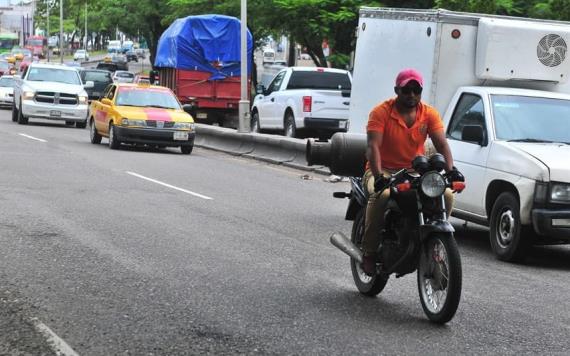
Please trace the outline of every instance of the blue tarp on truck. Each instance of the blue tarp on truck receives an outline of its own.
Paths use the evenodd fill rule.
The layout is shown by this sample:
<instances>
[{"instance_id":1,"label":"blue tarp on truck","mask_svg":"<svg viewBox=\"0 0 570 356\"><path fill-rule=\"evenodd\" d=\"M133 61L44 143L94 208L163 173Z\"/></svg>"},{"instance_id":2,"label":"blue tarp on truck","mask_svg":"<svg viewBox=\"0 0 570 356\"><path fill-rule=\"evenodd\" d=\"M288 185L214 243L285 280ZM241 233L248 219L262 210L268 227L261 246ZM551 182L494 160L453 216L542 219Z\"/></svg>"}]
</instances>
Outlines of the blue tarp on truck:
<instances>
[{"instance_id":1,"label":"blue tarp on truck","mask_svg":"<svg viewBox=\"0 0 570 356\"><path fill-rule=\"evenodd\" d=\"M225 78L229 76L237 76L241 75L240 66L240 21L236 18L223 15L201 15L199 16L191 16L175 20L161 36L159 41L154 65L156 67L203 71L213 73L209 80L216 80ZM252 64L253 38L248 29L247 41L248 75L251 74Z\"/></svg>"}]
</instances>

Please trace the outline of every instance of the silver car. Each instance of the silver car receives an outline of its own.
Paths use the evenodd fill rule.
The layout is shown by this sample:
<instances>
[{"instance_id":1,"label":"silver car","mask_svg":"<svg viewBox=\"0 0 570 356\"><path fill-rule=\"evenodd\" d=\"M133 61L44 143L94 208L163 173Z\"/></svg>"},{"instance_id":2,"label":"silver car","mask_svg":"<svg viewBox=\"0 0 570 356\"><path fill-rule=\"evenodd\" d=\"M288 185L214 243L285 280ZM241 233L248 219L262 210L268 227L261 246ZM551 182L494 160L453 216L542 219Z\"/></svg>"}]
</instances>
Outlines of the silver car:
<instances>
[{"instance_id":1,"label":"silver car","mask_svg":"<svg viewBox=\"0 0 570 356\"><path fill-rule=\"evenodd\" d=\"M6 107L11 108L13 103L14 81L13 76L9 75L3 75L0 79L0 107Z\"/></svg>"},{"instance_id":2,"label":"silver car","mask_svg":"<svg viewBox=\"0 0 570 356\"><path fill-rule=\"evenodd\" d=\"M134 73L133 73L126 71L119 71L119 70L114 73L112 78L114 82L119 83L133 83L135 77Z\"/></svg>"}]
</instances>

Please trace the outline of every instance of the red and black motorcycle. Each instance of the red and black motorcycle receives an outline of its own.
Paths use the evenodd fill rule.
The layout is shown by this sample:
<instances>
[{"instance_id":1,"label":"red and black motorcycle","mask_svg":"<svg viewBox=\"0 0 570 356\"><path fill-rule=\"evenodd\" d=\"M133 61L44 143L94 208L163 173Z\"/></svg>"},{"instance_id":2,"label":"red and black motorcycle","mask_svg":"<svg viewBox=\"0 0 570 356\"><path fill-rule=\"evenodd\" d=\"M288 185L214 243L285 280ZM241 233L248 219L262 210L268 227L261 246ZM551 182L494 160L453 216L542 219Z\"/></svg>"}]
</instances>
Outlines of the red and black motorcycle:
<instances>
[{"instance_id":1,"label":"red and black motorcycle","mask_svg":"<svg viewBox=\"0 0 570 356\"><path fill-rule=\"evenodd\" d=\"M385 189L390 189L390 199L385 215L385 223L382 231L381 242L377 252L376 274L372 276L365 274L361 267L362 259L361 247L364 230L365 211L368 199L366 190L362 183L366 145L366 138L361 135L338 133L328 143L309 141L307 147L307 160L310 166L320 164L330 167L332 174L350 177L351 187L350 193L337 192L333 195L338 198L349 198L349 203L345 218L354 222L350 239L341 232L334 233L331 237L331 243L351 257L350 262L354 282L361 293L368 296L374 296L382 292L390 276L394 274L397 278L417 271L417 282L421 304L425 313L430 320L437 323L445 323L452 319L459 305L462 286L462 272L461 261L452 226L447 220L444 193L447 188L460 193L465 187L464 182L452 182L444 172L445 161L442 155L436 154L428 158L419 155L412 162L413 173L403 170L392 175Z\"/></svg>"}]
</instances>

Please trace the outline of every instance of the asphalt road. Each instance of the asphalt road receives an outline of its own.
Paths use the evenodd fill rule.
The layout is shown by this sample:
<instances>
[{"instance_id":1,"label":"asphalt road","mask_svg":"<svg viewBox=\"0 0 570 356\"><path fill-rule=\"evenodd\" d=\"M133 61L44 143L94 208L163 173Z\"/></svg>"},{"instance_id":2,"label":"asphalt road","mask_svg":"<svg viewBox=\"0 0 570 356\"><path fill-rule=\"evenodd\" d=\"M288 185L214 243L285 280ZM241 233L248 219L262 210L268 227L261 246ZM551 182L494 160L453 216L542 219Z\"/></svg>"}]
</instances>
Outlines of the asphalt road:
<instances>
[{"instance_id":1,"label":"asphalt road","mask_svg":"<svg viewBox=\"0 0 570 356\"><path fill-rule=\"evenodd\" d=\"M456 226L464 273L462 300L455 318L446 327L429 324L419 302L415 274L391 280L378 298L360 297L353 284L347 257L330 245L327 238L337 229L349 233L351 224L343 220L346 201L331 198L332 191L347 189L347 183L328 183L323 177L289 169L197 148L189 157L174 149L154 151L132 148L110 151L105 139L101 145L89 144L88 130L69 128L62 124L32 121L26 127L10 122L10 111L0 111L0 330L0 355L49 354L53 343L83 355L296 354L343 355L364 354L567 354L570 347L569 275L570 251L568 247L543 247L535 249L527 265L506 264L493 259L484 228Z\"/></svg>"}]
</instances>

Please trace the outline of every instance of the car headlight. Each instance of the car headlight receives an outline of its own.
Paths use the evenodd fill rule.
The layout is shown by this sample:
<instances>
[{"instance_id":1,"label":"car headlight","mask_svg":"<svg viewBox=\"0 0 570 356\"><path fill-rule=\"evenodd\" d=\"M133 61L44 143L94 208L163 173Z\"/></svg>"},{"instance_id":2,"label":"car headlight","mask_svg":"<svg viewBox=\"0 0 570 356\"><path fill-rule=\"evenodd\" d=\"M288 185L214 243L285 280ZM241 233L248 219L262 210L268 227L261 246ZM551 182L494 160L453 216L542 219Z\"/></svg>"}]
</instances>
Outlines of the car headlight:
<instances>
[{"instance_id":1,"label":"car headlight","mask_svg":"<svg viewBox=\"0 0 570 356\"><path fill-rule=\"evenodd\" d=\"M184 129L188 130L193 131L195 127L195 124L190 122L176 122L173 127L173 128L178 129Z\"/></svg>"},{"instance_id":2,"label":"car headlight","mask_svg":"<svg viewBox=\"0 0 570 356\"><path fill-rule=\"evenodd\" d=\"M422 192L428 197L433 198L440 196L445 192L446 187L446 183L444 177L440 173L433 171L435 172L429 172L425 174L422 178L420 187Z\"/></svg>"},{"instance_id":3,"label":"car headlight","mask_svg":"<svg viewBox=\"0 0 570 356\"><path fill-rule=\"evenodd\" d=\"M144 127L146 126L146 122L145 120L129 119L122 119L122 125L125 126L135 126Z\"/></svg>"},{"instance_id":4,"label":"car headlight","mask_svg":"<svg viewBox=\"0 0 570 356\"><path fill-rule=\"evenodd\" d=\"M86 104L88 101L88 97L86 96L79 96L78 99L79 99L79 103L82 104Z\"/></svg>"},{"instance_id":5,"label":"car headlight","mask_svg":"<svg viewBox=\"0 0 570 356\"><path fill-rule=\"evenodd\" d=\"M22 95L23 100L32 100L34 97L35 93L32 91L24 91Z\"/></svg>"},{"instance_id":6,"label":"car headlight","mask_svg":"<svg viewBox=\"0 0 570 356\"><path fill-rule=\"evenodd\" d=\"M570 201L570 184L558 183L553 183L551 186L550 194L550 198L552 202L560 202L569 203Z\"/></svg>"}]
</instances>

